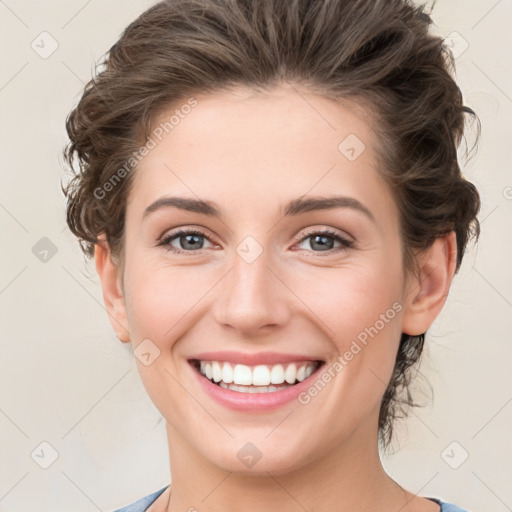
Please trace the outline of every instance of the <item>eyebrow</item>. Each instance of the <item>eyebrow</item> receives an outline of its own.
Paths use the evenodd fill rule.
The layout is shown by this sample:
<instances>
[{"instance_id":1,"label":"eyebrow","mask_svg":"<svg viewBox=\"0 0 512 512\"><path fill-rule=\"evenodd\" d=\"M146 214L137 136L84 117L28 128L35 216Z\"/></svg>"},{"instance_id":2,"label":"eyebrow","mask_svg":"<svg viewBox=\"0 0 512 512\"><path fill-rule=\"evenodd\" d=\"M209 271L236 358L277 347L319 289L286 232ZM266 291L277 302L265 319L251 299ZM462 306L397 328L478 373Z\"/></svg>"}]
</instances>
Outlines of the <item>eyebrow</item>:
<instances>
[{"instance_id":1,"label":"eyebrow","mask_svg":"<svg viewBox=\"0 0 512 512\"><path fill-rule=\"evenodd\" d=\"M296 216L301 214L319 210L324 210L338 208L350 208L363 213L371 220L375 223L375 218L372 212L368 208L355 198L344 196L332 196L328 197L301 197L293 200L286 204L282 214L285 216ZM191 198L164 196L151 203L144 211L143 216L143 220L155 211L171 207L204 215L221 217L220 209L212 202Z\"/></svg>"}]
</instances>

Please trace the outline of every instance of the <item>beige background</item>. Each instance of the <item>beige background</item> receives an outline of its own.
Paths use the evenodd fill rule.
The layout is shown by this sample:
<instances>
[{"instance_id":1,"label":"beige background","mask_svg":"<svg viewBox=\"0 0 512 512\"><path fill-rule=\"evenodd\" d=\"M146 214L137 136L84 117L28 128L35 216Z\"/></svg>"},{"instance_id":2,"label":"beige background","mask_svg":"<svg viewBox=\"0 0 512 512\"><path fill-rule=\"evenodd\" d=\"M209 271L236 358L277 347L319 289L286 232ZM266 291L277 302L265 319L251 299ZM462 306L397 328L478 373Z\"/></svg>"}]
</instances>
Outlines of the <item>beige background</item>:
<instances>
[{"instance_id":1,"label":"beige background","mask_svg":"<svg viewBox=\"0 0 512 512\"><path fill-rule=\"evenodd\" d=\"M170 480L164 424L141 384L129 348L115 339L103 307L101 290L92 265L85 266L76 241L66 229L60 180L65 177L61 152L66 140L63 122L90 76L96 61L117 39L124 27L153 2L110 0L35 1L3 0L0 4L2 62L0 74L1 148L0 220L1 226L0 296L1 334L0 383L0 511L109 511L165 486ZM438 0L434 15L438 33L455 41L459 81L467 103L479 113L483 128L478 155L465 165L465 173L478 187L482 195L482 236L478 248L471 247L451 290L446 307L429 334L422 372L434 388L433 404L415 411L401 429L395 455L385 457L385 466L399 482L413 492L454 502L472 511L503 512L512 510L512 379L511 375L512 287L511 255L512 179L510 159L512 106L511 36L512 6L511 0ZM43 263L32 250L46 236L58 251ZM47 31L59 46L48 58L41 58L40 52L51 49L52 40L42 32ZM50 463L53 449L59 456L46 470L40 466ZM30 44L39 45L38 54Z\"/></svg>"}]
</instances>

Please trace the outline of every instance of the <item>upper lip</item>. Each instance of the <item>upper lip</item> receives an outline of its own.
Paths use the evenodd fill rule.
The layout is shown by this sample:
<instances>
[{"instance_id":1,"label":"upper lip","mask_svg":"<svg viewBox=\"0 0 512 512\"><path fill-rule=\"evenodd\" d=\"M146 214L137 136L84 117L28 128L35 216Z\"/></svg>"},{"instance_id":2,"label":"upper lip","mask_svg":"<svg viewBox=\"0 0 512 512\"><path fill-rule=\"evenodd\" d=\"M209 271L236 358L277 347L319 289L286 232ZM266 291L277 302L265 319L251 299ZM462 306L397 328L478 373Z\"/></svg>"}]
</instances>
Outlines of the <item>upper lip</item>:
<instances>
[{"instance_id":1,"label":"upper lip","mask_svg":"<svg viewBox=\"0 0 512 512\"><path fill-rule=\"evenodd\" d=\"M321 359L313 356L285 353L270 352L248 353L229 351L216 351L214 352L203 352L188 358L190 360L215 361L230 362L236 364L243 364L249 366L253 366L261 364L273 364L297 362L308 361L324 361Z\"/></svg>"}]
</instances>

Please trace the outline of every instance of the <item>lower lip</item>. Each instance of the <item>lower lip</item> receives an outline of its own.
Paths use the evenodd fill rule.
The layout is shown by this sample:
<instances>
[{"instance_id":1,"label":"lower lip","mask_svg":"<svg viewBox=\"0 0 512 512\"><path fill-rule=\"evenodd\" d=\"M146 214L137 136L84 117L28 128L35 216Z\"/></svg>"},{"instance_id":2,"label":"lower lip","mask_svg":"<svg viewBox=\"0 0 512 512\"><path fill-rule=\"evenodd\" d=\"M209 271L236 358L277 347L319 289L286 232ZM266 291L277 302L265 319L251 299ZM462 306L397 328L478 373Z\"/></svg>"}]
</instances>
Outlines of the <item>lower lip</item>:
<instances>
[{"instance_id":1,"label":"lower lip","mask_svg":"<svg viewBox=\"0 0 512 512\"><path fill-rule=\"evenodd\" d=\"M320 365L309 377L295 385L283 389L279 391L260 393L247 393L234 391L223 388L213 383L199 372L191 363L189 363L200 384L209 396L222 405L234 410L251 411L263 411L276 409L292 401L297 399L300 394L308 389L312 382L318 375L318 373L324 364Z\"/></svg>"}]
</instances>

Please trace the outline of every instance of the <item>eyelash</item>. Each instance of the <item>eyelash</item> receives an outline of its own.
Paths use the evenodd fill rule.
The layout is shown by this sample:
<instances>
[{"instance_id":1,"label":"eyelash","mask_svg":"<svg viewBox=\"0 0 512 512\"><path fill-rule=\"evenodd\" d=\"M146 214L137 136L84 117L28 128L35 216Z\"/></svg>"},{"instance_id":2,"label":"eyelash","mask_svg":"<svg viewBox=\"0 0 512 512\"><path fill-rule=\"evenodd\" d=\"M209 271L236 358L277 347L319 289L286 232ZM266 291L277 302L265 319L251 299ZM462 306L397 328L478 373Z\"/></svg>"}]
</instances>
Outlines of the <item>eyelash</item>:
<instances>
[{"instance_id":1,"label":"eyelash","mask_svg":"<svg viewBox=\"0 0 512 512\"><path fill-rule=\"evenodd\" d=\"M303 237L296 240L296 243L300 243L314 235L318 235L331 238L341 243L341 247L330 249L326 251L310 251L321 256L324 255L328 256L354 247L354 242L343 237L333 231L327 229L325 230L316 230L305 233ZM201 251L203 249L187 251L175 248L169 244L175 239L179 239L181 236L194 235L203 237L209 240L205 233L192 229L189 230L180 230L161 239L159 246L166 246L168 251L178 254L185 254L192 255Z\"/></svg>"}]
</instances>

